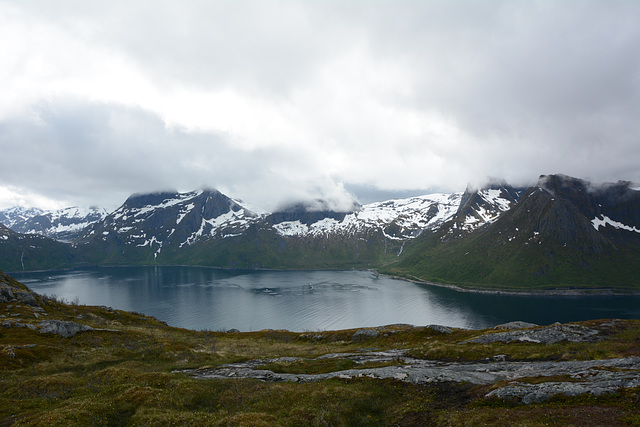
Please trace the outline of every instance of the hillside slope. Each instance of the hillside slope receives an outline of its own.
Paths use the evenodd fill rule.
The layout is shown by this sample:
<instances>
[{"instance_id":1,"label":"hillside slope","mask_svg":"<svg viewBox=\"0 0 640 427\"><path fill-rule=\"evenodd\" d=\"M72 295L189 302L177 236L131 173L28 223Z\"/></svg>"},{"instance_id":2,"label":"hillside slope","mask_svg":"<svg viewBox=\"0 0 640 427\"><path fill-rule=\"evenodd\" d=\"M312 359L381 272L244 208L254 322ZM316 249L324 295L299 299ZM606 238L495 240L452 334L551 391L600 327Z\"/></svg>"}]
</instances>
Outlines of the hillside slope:
<instances>
[{"instance_id":1,"label":"hillside slope","mask_svg":"<svg viewBox=\"0 0 640 427\"><path fill-rule=\"evenodd\" d=\"M626 181L594 187L586 181L559 175L541 177L537 185L528 189L517 204L502 215L494 222L471 233L465 233L454 219L437 233L418 240L406 250L408 254L389 271L435 282L502 289L527 290L565 288L569 287L596 288L639 289L640 279L640 192L632 189Z\"/></svg>"},{"instance_id":2,"label":"hillside slope","mask_svg":"<svg viewBox=\"0 0 640 427\"><path fill-rule=\"evenodd\" d=\"M0 223L0 267L7 271L22 271L64 268L75 266L83 263L83 258L71 245L56 241L38 234L24 234L16 233Z\"/></svg>"}]
</instances>

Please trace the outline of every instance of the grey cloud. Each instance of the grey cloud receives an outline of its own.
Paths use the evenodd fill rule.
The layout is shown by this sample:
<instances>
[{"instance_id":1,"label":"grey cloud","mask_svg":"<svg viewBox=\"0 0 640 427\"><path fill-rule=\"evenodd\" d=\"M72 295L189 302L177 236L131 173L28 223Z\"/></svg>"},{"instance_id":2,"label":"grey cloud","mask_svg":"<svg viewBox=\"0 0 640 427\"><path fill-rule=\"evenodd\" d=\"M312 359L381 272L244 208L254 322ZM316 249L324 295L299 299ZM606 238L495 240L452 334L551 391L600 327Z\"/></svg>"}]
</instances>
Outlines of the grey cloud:
<instances>
[{"instance_id":1,"label":"grey cloud","mask_svg":"<svg viewBox=\"0 0 640 427\"><path fill-rule=\"evenodd\" d=\"M239 197L270 209L285 198L313 198L332 190L332 183L321 180L301 181L295 179L295 175L311 171L317 166L301 152L283 151L279 149L245 151L233 148L230 136L189 132L179 129L168 129L158 117L142 110L112 105L66 102L41 104L34 111L34 117L0 121L0 138L3 154L0 158L0 167L3 171L3 184L22 188L27 187L38 193L84 205L103 203L116 206L132 193L174 188L185 191L206 186L216 187L234 197ZM293 177L274 171L276 165L286 164Z\"/></svg>"},{"instance_id":2,"label":"grey cloud","mask_svg":"<svg viewBox=\"0 0 640 427\"><path fill-rule=\"evenodd\" d=\"M183 82L211 90L238 85L249 92L263 96L284 96L298 83L303 82L320 68L327 59L342 51L352 38L351 23L331 17L312 3L289 1L216 1L156 2L143 0L134 2L99 2L55 5L36 1L26 3L32 13L51 17L88 43L121 53L147 71L149 77L161 85L179 85Z\"/></svg>"},{"instance_id":3,"label":"grey cloud","mask_svg":"<svg viewBox=\"0 0 640 427\"><path fill-rule=\"evenodd\" d=\"M379 201L394 199L407 198L440 192L442 191L437 188L403 190L386 190L378 188L372 185L360 184L346 184L345 187L349 192L357 196L357 200L362 204L366 204Z\"/></svg>"},{"instance_id":4,"label":"grey cloud","mask_svg":"<svg viewBox=\"0 0 640 427\"><path fill-rule=\"evenodd\" d=\"M512 1L454 2L402 2L406 7L389 7L377 14L370 31L371 45L379 47L381 53L406 62L425 78L417 78L416 90L407 102L424 107L435 105L474 126L473 131L499 129L515 118L521 123L531 119L543 119L556 115L561 118L627 107L638 107L640 57L636 53L640 37L640 27L636 24L640 5L631 1L597 2Z\"/></svg>"}]
</instances>

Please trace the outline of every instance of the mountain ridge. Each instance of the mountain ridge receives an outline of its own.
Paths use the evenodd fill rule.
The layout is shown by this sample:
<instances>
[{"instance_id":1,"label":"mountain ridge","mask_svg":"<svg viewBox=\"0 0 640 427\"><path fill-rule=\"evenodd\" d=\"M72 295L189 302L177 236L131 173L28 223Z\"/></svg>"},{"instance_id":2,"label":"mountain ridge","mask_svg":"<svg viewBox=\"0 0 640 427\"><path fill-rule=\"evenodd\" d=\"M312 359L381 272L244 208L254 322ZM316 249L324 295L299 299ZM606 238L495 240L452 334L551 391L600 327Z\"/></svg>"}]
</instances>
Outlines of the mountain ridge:
<instances>
[{"instance_id":1,"label":"mountain ridge","mask_svg":"<svg viewBox=\"0 0 640 427\"><path fill-rule=\"evenodd\" d=\"M86 227L65 257L69 262L97 264L182 264L235 268L370 268L428 281L486 287L548 289L571 286L590 288L598 286L629 289L639 285L640 266L640 193L627 181L599 184L562 175L541 175L535 185L527 188L511 186L503 181L494 181L479 190L469 187L463 193L433 194L353 206L343 211L331 211L321 202L290 204L273 213L254 212L241 202L210 188L185 193L163 192L131 195L118 209Z\"/></svg>"},{"instance_id":2,"label":"mountain ridge","mask_svg":"<svg viewBox=\"0 0 640 427\"><path fill-rule=\"evenodd\" d=\"M603 193L589 193L584 181L562 176L542 176L537 185L529 188L516 205L482 229L470 234L467 238L460 238L455 232L455 221L442 229L439 234L416 242L407 255L392 270L399 274L408 274L432 281L498 289L518 288L549 289L560 287L605 288L609 287L630 289L638 287L640 274L640 233L633 232L637 209L640 209L640 192L632 190L626 182L606 185L614 193L625 197L612 197L610 190ZM600 230L601 224L593 221L594 217L614 211L621 226L615 227L609 224ZM621 215L628 210L619 206L632 206L631 215ZM607 198L609 209L604 209L600 202Z\"/></svg>"},{"instance_id":3,"label":"mountain ridge","mask_svg":"<svg viewBox=\"0 0 640 427\"><path fill-rule=\"evenodd\" d=\"M0 222L14 231L23 234L38 234L65 242L71 242L77 239L85 228L98 221L102 220L109 213L103 208L94 207L86 208L82 208L75 206L57 210L47 211L34 208L24 208L16 207L7 209L0 211Z\"/></svg>"}]
</instances>

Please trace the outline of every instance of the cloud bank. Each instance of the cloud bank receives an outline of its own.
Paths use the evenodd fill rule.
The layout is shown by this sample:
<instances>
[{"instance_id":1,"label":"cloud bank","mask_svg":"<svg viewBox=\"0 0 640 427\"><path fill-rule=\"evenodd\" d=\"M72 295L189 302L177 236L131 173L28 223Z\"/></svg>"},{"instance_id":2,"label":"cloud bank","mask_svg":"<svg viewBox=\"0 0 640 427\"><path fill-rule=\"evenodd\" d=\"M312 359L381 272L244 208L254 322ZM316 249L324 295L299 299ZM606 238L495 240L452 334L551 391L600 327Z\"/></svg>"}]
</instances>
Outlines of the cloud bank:
<instances>
[{"instance_id":1,"label":"cloud bank","mask_svg":"<svg viewBox=\"0 0 640 427\"><path fill-rule=\"evenodd\" d=\"M534 183L539 174L562 173L596 181L625 179L640 182L640 59L636 49L640 44L640 3L628 1L597 2L515 1L468 2L458 1L188 1L179 3L142 1L50 2L27 0L22 2L0 1L0 41L0 69L0 208L17 203L55 206L65 204L117 206L131 193L171 188L186 191L207 185L270 210L291 200L330 199L343 204L355 195L362 200L417 191L460 191L469 183L479 185L491 175L516 184Z\"/></svg>"}]
</instances>

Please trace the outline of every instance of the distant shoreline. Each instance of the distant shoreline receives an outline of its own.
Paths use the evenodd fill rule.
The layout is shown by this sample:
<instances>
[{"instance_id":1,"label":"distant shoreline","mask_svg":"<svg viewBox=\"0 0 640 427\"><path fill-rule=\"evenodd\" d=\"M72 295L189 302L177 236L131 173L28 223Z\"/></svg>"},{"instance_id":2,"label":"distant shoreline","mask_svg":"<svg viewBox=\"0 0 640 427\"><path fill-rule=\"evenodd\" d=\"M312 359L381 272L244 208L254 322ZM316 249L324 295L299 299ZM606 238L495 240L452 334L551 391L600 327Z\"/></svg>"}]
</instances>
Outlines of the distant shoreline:
<instances>
[{"instance_id":1,"label":"distant shoreline","mask_svg":"<svg viewBox=\"0 0 640 427\"><path fill-rule=\"evenodd\" d=\"M480 288L464 287L460 285L446 284L427 281L416 278L412 279L407 277L386 274L375 271L378 275L419 284L450 289L458 292L497 295L524 296L619 296L640 295L640 291L598 288L590 289L585 288L569 289L561 289L530 291L503 290Z\"/></svg>"},{"instance_id":2,"label":"distant shoreline","mask_svg":"<svg viewBox=\"0 0 640 427\"><path fill-rule=\"evenodd\" d=\"M8 271L4 273L11 275L15 274L34 273L52 272L57 271L68 271L85 268L116 267L191 267L222 270L276 271L347 271L351 270L362 271L369 271L384 277L425 285L449 289L459 292L493 295L532 296L619 296L640 295L640 291L627 290L604 288L597 288L589 289L585 288L567 289L559 289L532 291L522 290L505 290L481 288L467 287L459 285L433 282L420 279L382 273L375 269L358 268L306 269L299 268L293 269L263 268L233 268L198 265L162 265L109 264L105 265L81 265L72 267L40 270L14 271Z\"/></svg>"}]
</instances>

